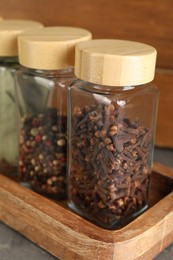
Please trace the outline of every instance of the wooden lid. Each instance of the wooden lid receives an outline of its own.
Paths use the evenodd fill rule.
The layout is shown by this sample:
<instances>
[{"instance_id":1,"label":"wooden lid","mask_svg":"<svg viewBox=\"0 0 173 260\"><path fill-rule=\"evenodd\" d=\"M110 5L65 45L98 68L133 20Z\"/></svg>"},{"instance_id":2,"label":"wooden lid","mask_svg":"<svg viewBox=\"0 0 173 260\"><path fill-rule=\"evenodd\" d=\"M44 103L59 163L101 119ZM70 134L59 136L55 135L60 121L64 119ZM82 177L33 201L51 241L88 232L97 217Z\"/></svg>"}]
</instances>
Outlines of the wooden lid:
<instances>
[{"instance_id":1,"label":"wooden lid","mask_svg":"<svg viewBox=\"0 0 173 260\"><path fill-rule=\"evenodd\" d=\"M121 40L95 40L77 44L76 48L75 63L75 75L82 80L97 84L112 86L116 86L139 85L144 84L153 80L155 71L156 56L157 52L156 52L155 48L145 44L136 42Z\"/></svg>"},{"instance_id":2,"label":"wooden lid","mask_svg":"<svg viewBox=\"0 0 173 260\"><path fill-rule=\"evenodd\" d=\"M91 40L92 36L90 32L84 29L71 27L43 27L45 28L34 30L21 34L18 39L19 47L19 61L23 66L35 69L55 70L59 69L63 69L74 65L74 61L75 47L76 44L82 41Z\"/></svg>"},{"instance_id":3,"label":"wooden lid","mask_svg":"<svg viewBox=\"0 0 173 260\"><path fill-rule=\"evenodd\" d=\"M29 29L36 28L40 28L44 26L40 23L35 21L25 20L4 20L0 22L0 56L17 56L18 54L17 40L17 36L21 33Z\"/></svg>"}]
</instances>

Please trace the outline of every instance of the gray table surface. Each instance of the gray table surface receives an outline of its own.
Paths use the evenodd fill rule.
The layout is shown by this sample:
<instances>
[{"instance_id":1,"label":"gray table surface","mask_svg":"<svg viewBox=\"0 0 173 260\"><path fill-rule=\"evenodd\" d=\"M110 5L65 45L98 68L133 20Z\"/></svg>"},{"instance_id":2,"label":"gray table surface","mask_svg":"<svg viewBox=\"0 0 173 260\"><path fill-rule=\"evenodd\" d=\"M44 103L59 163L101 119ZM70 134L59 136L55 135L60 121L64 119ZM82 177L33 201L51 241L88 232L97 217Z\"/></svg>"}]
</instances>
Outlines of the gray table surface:
<instances>
[{"instance_id":1,"label":"gray table surface","mask_svg":"<svg viewBox=\"0 0 173 260\"><path fill-rule=\"evenodd\" d=\"M25 238L18 233L13 230L2 223L0 221L0 260L34 260L32 259L41 260L51 260L58 259L43 250L42 249ZM173 150L161 149L156 148L155 151L154 161L159 162L167 166L172 167L173 167ZM171 245L162 252L156 257L155 256L155 260L173 260L173 242ZM65 260L69 260L71 259L67 259ZM109 259L104 259L107 260Z\"/></svg>"}]
</instances>

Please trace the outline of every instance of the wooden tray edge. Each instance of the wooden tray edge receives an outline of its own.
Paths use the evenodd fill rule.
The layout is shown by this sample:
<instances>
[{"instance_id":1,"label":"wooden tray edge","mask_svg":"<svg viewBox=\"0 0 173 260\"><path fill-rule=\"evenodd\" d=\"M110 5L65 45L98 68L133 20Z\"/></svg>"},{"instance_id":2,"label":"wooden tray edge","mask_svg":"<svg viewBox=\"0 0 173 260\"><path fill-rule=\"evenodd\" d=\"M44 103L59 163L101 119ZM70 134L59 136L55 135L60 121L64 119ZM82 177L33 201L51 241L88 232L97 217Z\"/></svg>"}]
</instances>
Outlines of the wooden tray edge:
<instances>
[{"instance_id":1,"label":"wooden tray edge","mask_svg":"<svg viewBox=\"0 0 173 260\"><path fill-rule=\"evenodd\" d=\"M124 228L116 231L110 231L102 229L83 219L72 212L53 202L21 186L3 175L0 175L0 220L19 232L60 259L115 259L123 259L125 252L125 248L128 248L127 260L138 259L148 259L144 257L150 253L150 257L154 257L173 241L173 226L171 225L173 216L173 202L173 193L171 193L131 223ZM153 170L168 177L173 178L173 170L164 166L158 164L154 164ZM155 250L151 250L156 246Z\"/></svg>"}]
</instances>

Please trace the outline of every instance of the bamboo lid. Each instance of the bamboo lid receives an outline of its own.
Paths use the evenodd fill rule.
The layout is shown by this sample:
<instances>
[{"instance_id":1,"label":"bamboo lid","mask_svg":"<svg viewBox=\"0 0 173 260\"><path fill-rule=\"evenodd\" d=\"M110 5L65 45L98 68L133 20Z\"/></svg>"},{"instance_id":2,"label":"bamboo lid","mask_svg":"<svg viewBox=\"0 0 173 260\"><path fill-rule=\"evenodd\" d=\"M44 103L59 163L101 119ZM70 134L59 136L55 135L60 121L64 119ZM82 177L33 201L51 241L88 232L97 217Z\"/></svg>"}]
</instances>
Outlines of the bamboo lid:
<instances>
[{"instance_id":1,"label":"bamboo lid","mask_svg":"<svg viewBox=\"0 0 173 260\"><path fill-rule=\"evenodd\" d=\"M21 33L29 29L36 28L40 28L44 26L40 23L35 21L25 20L4 20L0 22L0 56L16 56L18 55L17 36Z\"/></svg>"},{"instance_id":2,"label":"bamboo lid","mask_svg":"<svg viewBox=\"0 0 173 260\"><path fill-rule=\"evenodd\" d=\"M29 31L20 35L18 39L19 47L19 61L23 66L35 69L55 70L67 68L74 65L75 45L82 41L91 40L92 36L90 32L84 29L72 27L43 27L45 28L33 30L29 32Z\"/></svg>"},{"instance_id":3,"label":"bamboo lid","mask_svg":"<svg viewBox=\"0 0 173 260\"><path fill-rule=\"evenodd\" d=\"M144 84L149 82L153 80L155 71L156 55L156 49L148 45L142 43L122 40L94 40L83 43L78 43L76 47L75 64L75 75L82 80L97 84L112 86L116 86L139 85Z\"/></svg>"}]
</instances>

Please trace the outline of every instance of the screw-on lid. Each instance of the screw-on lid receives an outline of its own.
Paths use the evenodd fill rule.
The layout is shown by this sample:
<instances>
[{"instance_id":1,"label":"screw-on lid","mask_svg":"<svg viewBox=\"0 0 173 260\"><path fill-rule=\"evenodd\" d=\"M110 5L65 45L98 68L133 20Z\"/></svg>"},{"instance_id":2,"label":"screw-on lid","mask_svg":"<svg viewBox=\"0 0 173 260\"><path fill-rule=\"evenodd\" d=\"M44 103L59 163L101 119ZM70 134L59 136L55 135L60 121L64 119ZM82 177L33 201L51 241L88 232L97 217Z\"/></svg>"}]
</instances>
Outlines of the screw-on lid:
<instances>
[{"instance_id":1,"label":"screw-on lid","mask_svg":"<svg viewBox=\"0 0 173 260\"><path fill-rule=\"evenodd\" d=\"M84 43L80 43L76 45L75 66L75 75L82 80L97 84L113 86L118 86L137 85L144 84L153 80L155 71L156 56L156 52L155 48L145 44L137 42L121 40L93 40Z\"/></svg>"},{"instance_id":2,"label":"screw-on lid","mask_svg":"<svg viewBox=\"0 0 173 260\"><path fill-rule=\"evenodd\" d=\"M52 70L62 69L66 68L70 66L74 66L74 61L75 45L82 41L91 40L92 36L90 32L84 29L71 27L45 27L41 29L36 29L29 32L29 31L20 35L18 39L19 47L19 61L23 66L35 69L39 69Z\"/></svg>"},{"instance_id":3,"label":"screw-on lid","mask_svg":"<svg viewBox=\"0 0 173 260\"><path fill-rule=\"evenodd\" d=\"M17 36L24 31L34 28L40 28L44 26L40 23L35 21L25 20L4 20L0 22L0 56L17 56L18 54L17 40Z\"/></svg>"}]
</instances>

